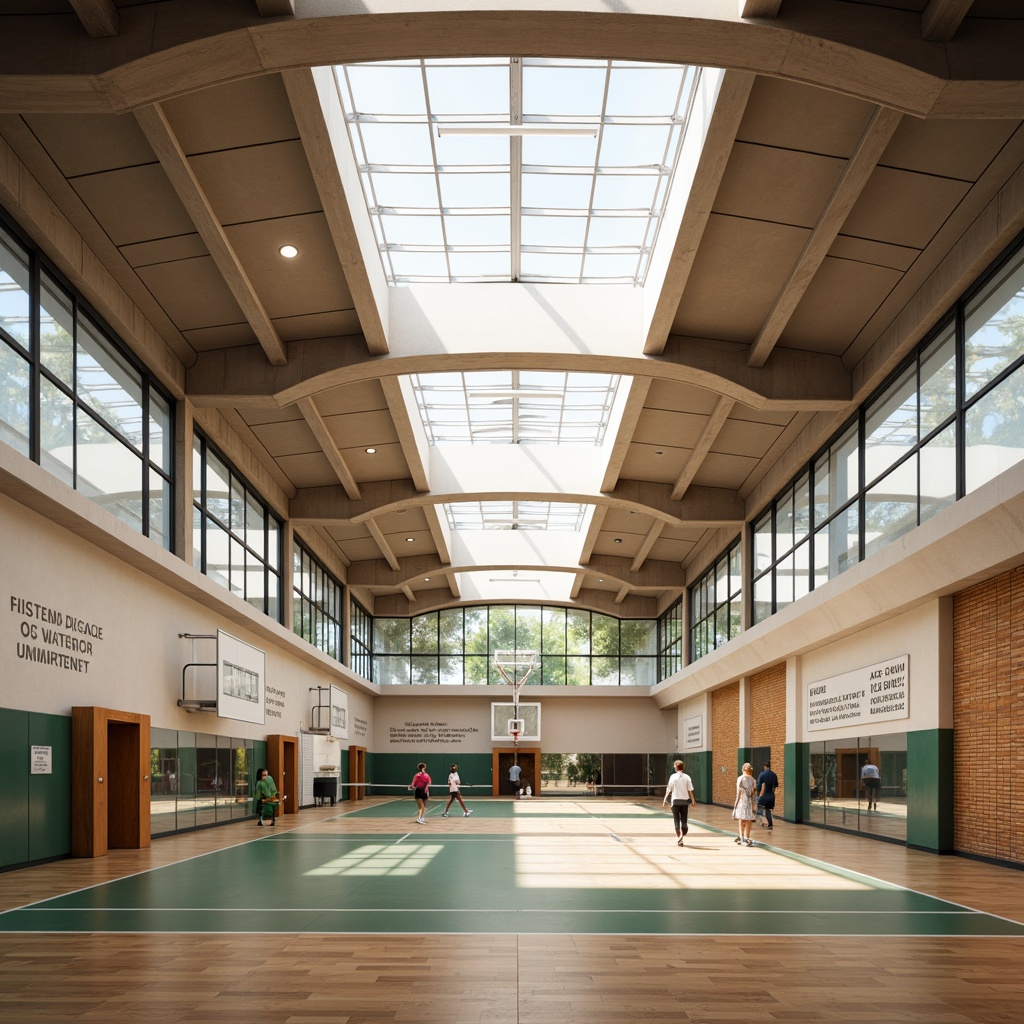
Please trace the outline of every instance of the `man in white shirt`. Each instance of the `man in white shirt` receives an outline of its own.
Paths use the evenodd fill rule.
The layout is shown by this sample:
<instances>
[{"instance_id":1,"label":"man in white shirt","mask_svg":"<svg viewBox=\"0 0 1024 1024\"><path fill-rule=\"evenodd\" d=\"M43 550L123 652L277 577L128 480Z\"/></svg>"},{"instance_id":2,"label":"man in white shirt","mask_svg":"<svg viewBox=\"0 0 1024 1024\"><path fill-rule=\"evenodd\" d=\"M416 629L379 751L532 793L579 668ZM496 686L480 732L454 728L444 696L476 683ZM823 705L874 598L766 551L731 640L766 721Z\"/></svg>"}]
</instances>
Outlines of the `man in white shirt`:
<instances>
[{"instance_id":1,"label":"man in white shirt","mask_svg":"<svg viewBox=\"0 0 1024 1024\"><path fill-rule=\"evenodd\" d=\"M678 847L684 845L684 837L688 831L688 824L687 820L689 807L694 804L692 779L683 771L684 762L678 759L674 763L675 772L668 781L663 802L664 807L670 799Z\"/></svg>"},{"instance_id":2,"label":"man in white shirt","mask_svg":"<svg viewBox=\"0 0 1024 1024\"><path fill-rule=\"evenodd\" d=\"M519 795L520 791L520 780L522 769L517 763L513 763L509 771L509 780L512 786L514 794Z\"/></svg>"}]
</instances>

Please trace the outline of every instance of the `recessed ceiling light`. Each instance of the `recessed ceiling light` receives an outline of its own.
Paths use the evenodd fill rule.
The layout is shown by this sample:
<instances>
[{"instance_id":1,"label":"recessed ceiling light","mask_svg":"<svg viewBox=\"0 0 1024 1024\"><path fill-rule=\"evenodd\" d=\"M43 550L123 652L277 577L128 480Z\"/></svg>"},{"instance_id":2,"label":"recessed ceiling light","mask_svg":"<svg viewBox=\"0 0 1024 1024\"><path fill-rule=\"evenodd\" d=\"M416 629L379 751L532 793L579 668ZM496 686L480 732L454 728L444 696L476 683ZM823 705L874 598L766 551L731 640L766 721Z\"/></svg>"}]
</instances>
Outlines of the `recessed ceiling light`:
<instances>
[{"instance_id":1,"label":"recessed ceiling light","mask_svg":"<svg viewBox=\"0 0 1024 1024\"><path fill-rule=\"evenodd\" d=\"M429 582L430 580L430 578L429 577L425 577L424 580L424 582Z\"/></svg>"},{"instance_id":2,"label":"recessed ceiling light","mask_svg":"<svg viewBox=\"0 0 1024 1024\"><path fill-rule=\"evenodd\" d=\"M280 247L279 252L281 256L287 259L294 259L298 254L298 250L295 246L288 244Z\"/></svg>"},{"instance_id":3,"label":"recessed ceiling light","mask_svg":"<svg viewBox=\"0 0 1024 1024\"><path fill-rule=\"evenodd\" d=\"M376 448L372 447L367 447L364 451L368 454L372 454L376 453Z\"/></svg>"},{"instance_id":4,"label":"recessed ceiling light","mask_svg":"<svg viewBox=\"0 0 1024 1024\"><path fill-rule=\"evenodd\" d=\"M406 540L407 543L412 543L414 542L414 538L412 537L407 537Z\"/></svg>"},{"instance_id":5,"label":"recessed ceiling light","mask_svg":"<svg viewBox=\"0 0 1024 1024\"><path fill-rule=\"evenodd\" d=\"M604 581L604 579L602 578L598 578L597 582L599 583L603 583Z\"/></svg>"},{"instance_id":6,"label":"recessed ceiling light","mask_svg":"<svg viewBox=\"0 0 1024 1024\"><path fill-rule=\"evenodd\" d=\"M663 450L656 450L655 453L656 456L662 456L665 454Z\"/></svg>"},{"instance_id":7,"label":"recessed ceiling light","mask_svg":"<svg viewBox=\"0 0 1024 1024\"><path fill-rule=\"evenodd\" d=\"M622 538L614 538L613 542L616 544L620 544L624 542L623 541Z\"/></svg>"}]
</instances>

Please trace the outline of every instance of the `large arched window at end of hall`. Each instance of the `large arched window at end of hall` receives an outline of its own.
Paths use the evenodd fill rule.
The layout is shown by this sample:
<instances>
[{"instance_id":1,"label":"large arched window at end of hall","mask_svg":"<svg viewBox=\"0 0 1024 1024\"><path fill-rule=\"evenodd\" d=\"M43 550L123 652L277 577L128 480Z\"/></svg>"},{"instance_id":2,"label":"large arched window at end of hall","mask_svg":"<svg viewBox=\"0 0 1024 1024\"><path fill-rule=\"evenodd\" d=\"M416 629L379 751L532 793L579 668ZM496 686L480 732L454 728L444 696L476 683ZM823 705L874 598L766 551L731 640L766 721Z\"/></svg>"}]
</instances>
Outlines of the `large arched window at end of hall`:
<instances>
[{"instance_id":1,"label":"large arched window at end of hall","mask_svg":"<svg viewBox=\"0 0 1024 1024\"><path fill-rule=\"evenodd\" d=\"M281 522L255 490L197 429L193 446L193 565L200 571L257 609L280 622L281 612Z\"/></svg>"}]
</instances>

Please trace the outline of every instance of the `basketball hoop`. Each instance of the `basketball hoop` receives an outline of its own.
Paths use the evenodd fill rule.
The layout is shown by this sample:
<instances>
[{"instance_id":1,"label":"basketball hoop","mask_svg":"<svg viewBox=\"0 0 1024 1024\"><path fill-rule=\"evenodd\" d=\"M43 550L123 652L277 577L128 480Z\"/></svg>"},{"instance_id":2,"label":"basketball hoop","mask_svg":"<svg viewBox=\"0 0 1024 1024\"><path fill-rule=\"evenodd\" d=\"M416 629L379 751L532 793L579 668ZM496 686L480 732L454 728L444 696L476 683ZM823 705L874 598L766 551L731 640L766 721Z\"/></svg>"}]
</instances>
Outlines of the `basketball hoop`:
<instances>
[{"instance_id":1,"label":"basketball hoop","mask_svg":"<svg viewBox=\"0 0 1024 1024\"><path fill-rule=\"evenodd\" d=\"M518 738L523 731L524 722L519 717L519 692L537 666L537 650L498 650L494 652L493 661L498 671L512 689L513 717L509 722L509 733L512 737L514 750L517 746Z\"/></svg>"}]
</instances>

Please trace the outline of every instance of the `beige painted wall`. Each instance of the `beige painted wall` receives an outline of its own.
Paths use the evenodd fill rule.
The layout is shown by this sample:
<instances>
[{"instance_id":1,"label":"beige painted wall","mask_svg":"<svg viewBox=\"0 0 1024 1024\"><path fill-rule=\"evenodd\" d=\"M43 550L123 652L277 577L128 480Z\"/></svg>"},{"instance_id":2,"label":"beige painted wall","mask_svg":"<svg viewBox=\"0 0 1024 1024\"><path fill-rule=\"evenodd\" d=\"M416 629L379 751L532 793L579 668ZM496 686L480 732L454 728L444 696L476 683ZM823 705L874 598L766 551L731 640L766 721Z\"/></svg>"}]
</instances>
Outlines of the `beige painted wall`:
<instances>
[{"instance_id":1,"label":"beige painted wall","mask_svg":"<svg viewBox=\"0 0 1024 1024\"><path fill-rule=\"evenodd\" d=\"M940 655L951 629L950 605L948 600L936 599L888 620L810 652L797 659L789 696L793 703L790 728L797 733L786 737L788 741L821 741L850 735L851 731L864 733L864 729L847 726L832 730L807 731L805 704L808 684L909 654L909 717L871 725L872 736L951 726L951 663Z\"/></svg>"},{"instance_id":2,"label":"beige painted wall","mask_svg":"<svg viewBox=\"0 0 1024 1024\"><path fill-rule=\"evenodd\" d=\"M535 745L550 753L659 753L671 750L675 737L675 710L660 712L645 694L621 697L567 696L544 699L525 695L521 700L541 702L541 742ZM421 696L390 695L378 700L375 711L373 750L380 752L442 752L457 749L465 753L489 752L493 746L490 734L490 702L509 700L505 688L491 688L479 694L446 697L432 687Z\"/></svg>"},{"instance_id":3,"label":"beige painted wall","mask_svg":"<svg viewBox=\"0 0 1024 1024\"><path fill-rule=\"evenodd\" d=\"M350 742L365 743L373 724L373 696L348 687L337 676L304 661L185 596L0 494L0 707L65 715L76 705L97 705L151 715L153 727L187 730L260 739L271 733L294 734L308 722L313 699L308 688L336 683L349 693ZM192 659L192 642L178 638L178 632L213 634L220 628L267 653L267 687L280 692L281 708L269 705L264 726L217 718L214 713L190 714L179 707L183 665ZM69 635L92 648L73 652L46 642L43 631L56 628L27 615L19 600L51 608L65 620L70 615L103 632L101 637L60 627L56 632ZM19 656L19 643L77 658L78 663L42 664ZM208 641L196 647L197 660L212 661L213 643ZM215 692L210 668L208 689L211 699Z\"/></svg>"}]
</instances>

